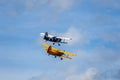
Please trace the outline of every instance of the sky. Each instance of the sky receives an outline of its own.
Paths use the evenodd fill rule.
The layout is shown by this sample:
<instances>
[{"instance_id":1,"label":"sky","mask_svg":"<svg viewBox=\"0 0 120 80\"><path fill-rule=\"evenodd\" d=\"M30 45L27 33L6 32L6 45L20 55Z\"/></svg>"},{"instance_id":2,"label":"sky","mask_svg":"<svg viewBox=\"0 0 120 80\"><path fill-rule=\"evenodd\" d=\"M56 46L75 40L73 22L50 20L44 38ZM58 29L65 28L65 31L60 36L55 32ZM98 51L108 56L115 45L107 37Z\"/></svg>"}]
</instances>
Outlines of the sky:
<instances>
[{"instance_id":1,"label":"sky","mask_svg":"<svg viewBox=\"0 0 120 80\"><path fill-rule=\"evenodd\" d=\"M120 0L0 0L0 80L119 80L120 78L120 4ZM54 56L48 56L48 54L44 52L43 48L41 45L44 41L40 36L40 32L46 32L46 31L52 34L57 35L62 35L73 38L69 44L63 44L60 46L55 45L54 47L68 51L69 51L78 55L72 58L72 60L60 60L60 58L54 58ZM52 44L51 42L47 44Z\"/></svg>"}]
</instances>

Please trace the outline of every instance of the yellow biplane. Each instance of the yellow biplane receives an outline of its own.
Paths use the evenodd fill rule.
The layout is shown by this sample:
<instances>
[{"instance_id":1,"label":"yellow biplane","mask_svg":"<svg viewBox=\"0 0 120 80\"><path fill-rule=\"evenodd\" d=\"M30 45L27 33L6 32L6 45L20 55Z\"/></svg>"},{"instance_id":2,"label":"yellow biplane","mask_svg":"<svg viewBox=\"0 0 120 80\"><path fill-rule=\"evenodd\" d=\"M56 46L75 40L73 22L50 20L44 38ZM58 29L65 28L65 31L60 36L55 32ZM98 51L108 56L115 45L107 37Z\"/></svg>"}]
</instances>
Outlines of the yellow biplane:
<instances>
[{"instance_id":1,"label":"yellow biplane","mask_svg":"<svg viewBox=\"0 0 120 80\"><path fill-rule=\"evenodd\" d=\"M66 51L57 49L58 48L52 47L52 46L45 43L44 43L41 45L45 47L44 51L45 50L48 54L48 55L52 55L55 56L56 59L57 56L61 58L62 61L64 59L62 58L71 59L69 56L75 56L77 55Z\"/></svg>"}]
</instances>

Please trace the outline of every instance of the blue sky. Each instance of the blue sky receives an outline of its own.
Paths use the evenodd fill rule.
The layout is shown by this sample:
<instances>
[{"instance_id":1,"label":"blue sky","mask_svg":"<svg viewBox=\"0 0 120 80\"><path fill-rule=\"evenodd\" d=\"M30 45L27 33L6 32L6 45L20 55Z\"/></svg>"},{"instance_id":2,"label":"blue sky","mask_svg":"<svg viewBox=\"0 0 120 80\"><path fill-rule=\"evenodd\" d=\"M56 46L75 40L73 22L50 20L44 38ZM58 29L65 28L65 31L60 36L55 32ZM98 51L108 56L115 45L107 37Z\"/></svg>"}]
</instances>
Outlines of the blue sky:
<instances>
[{"instance_id":1,"label":"blue sky","mask_svg":"<svg viewBox=\"0 0 120 80\"><path fill-rule=\"evenodd\" d=\"M120 70L120 4L120 0L0 0L0 80L119 80ZM56 45L55 47L69 51L78 55L71 60L64 60L62 61L58 58L55 59L53 56L48 56L43 50L41 43L44 42L40 37L39 33L47 31L54 34L61 34L69 36L73 39L71 43L67 45L58 46Z\"/></svg>"}]
</instances>

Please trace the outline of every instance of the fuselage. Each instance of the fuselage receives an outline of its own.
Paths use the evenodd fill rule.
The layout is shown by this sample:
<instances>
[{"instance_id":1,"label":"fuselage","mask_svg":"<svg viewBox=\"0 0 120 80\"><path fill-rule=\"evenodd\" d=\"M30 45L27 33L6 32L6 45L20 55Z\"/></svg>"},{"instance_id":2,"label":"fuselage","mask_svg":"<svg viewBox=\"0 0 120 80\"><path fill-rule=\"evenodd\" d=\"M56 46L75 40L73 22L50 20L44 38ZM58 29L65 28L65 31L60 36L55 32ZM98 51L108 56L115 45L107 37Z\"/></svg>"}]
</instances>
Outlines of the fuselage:
<instances>
[{"instance_id":1,"label":"fuselage","mask_svg":"<svg viewBox=\"0 0 120 80\"><path fill-rule=\"evenodd\" d=\"M65 53L59 51L58 49L52 49L52 47L50 45L47 49L47 53L51 55L57 56L61 56Z\"/></svg>"},{"instance_id":2,"label":"fuselage","mask_svg":"<svg viewBox=\"0 0 120 80\"><path fill-rule=\"evenodd\" d=\"M62 37L58 37L51 35L47 33L48 34L44 33L40 33L40 35L44 40L57 43L63 43L68 44L66 43L72 39L70 38Z\"/></svg>"}]
</instances>

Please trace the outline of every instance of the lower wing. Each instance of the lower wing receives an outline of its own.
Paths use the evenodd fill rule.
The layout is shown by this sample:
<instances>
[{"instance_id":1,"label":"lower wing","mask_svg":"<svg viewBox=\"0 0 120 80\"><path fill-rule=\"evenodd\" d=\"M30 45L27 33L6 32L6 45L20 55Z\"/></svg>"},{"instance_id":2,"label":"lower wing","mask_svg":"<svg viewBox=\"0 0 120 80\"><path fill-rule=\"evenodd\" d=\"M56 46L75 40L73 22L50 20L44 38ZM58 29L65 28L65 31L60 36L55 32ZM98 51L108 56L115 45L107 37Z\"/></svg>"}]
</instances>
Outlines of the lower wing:
<instances>
[{"instance_id":1,"label":"lower wing","mask_svg":"<svg viewBox=\"0 0 120 80\"><path fill-rule=\"evenodd\" d=\"M47 48L51 45L49 45L45 43L43 43L42 46L46 47L45 50L46 52ZM51 47L53 51L57 51L58 49L54 47L51 46Z\"/></svg>"},{"instance_id":2,"label":"lower wing","mask_svg":"<svg viewBox=\"0 0 120 80\"><path fill-rule=\"evenodd\" d=\"M59 52L63 53L70 56L75 56L77 55L70 52L67 52L63 50L59 50Z\"/></svg>"},{"instance_id":3,"label":"lower wing","mask_svg":"<svg viewBox=\"0 0 120 80\"><path fill-rule=\"evenodd\" d=\"M69 60L71 59L73 59L67 56L60 56L61 58L65 58Z\"/></svg>"}]
</instances>

